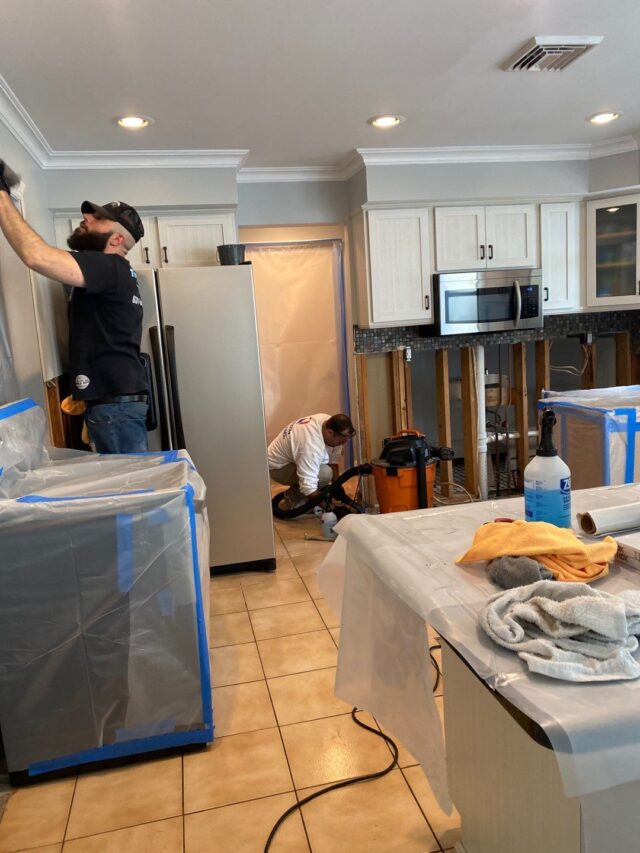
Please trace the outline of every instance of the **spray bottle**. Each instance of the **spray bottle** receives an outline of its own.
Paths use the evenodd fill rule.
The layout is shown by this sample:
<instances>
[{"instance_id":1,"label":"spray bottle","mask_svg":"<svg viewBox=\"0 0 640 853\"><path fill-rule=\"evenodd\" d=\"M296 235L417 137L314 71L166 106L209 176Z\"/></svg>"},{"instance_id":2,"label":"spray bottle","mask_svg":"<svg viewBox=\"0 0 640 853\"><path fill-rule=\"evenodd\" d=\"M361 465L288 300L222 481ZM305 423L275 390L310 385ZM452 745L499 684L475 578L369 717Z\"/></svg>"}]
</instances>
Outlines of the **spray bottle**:
<instances>
[{"instance_id":1,"label":"spray bottle","mask_svg":"<svg viewBox=\"0 0 640 853\"><path fill-rule=\"evenodd\" d=\"M321 519L322 523L322 533L324 538L329 539L333 539L337 538L337 534L334 529L338 519L336 515L333 511L324 511Z\"/></svg>"},{"instance_id":2,"label":"spray bottle","mask_svg":"<svg viewBox=\"0 0 640 853\"><path fill-rule=\"evenodd\" d=\"M571 473L569 467L559 458L553 442L553 427L557 421L552 409L548 408L543 411L541 421L541 439L534 458L526 467L524 473L525 520L530 521L545 521L560 527L571 528Z\"/></svg>"}]
</instances>

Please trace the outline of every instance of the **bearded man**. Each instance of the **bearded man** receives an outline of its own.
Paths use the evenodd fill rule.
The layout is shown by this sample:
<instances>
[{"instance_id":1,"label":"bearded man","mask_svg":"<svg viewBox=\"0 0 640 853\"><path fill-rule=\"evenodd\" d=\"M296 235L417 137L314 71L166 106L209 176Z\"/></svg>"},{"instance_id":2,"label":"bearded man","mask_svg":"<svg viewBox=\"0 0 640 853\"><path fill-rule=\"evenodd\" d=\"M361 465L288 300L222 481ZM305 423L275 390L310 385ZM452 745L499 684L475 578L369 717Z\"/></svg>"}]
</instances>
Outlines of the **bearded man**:
<instances>
[{"instance_id":1,"label":"bearded man","mask_svg":"<svg viewBox=\"0 0 640 853\"><path fill-rule=\"evenodd\" d=\"M92 444L99 453L129 453L146 451L148 447L146 423L148 392L144 365L140 353L143 309L136 274L126 259L126 254L145 233L137 211L125 202L115 201L102 206L86 201L81 206L83 221L68 239L69 252L50 246L23 219L10 198L10 189L20 180L0 159L0 227L12 248L27 267L47 277L73 287L69 319L69 369L73 399L86 402L85 418Z\"/></svg>"}]
</instances>

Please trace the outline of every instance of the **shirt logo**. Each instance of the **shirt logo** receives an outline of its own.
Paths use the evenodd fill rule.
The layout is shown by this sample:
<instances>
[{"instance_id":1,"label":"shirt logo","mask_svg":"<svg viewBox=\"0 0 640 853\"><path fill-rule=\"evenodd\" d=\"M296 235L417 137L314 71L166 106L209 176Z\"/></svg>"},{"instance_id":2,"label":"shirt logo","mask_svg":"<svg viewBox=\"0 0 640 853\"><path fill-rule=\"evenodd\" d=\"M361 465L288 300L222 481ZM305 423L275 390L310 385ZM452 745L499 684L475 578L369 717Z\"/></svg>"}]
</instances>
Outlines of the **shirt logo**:
<instances>
[{"instance_id":1,"label":"shirt logo","mask_svg":"<svg viewBox=\"0 0 640 853\"><path fill-rule=\"evenodd\" d=\"M86 389L89 385L91 380L86 375L80 374L75 377L75 384L78 389L82 390Z\"/></svg>"},{"instance_id":2,"label":"shirt logo","mask_svg":"<svg viewBox=\"0 0 640 853\"><path fill-rule=\"evenodd\" d=\"M137 280L137 274L131 267L130 270L131 277Z\"/></svg>"},{"instance_id":3,"label":"shirt logo","mask_svg":"<svg viewBox=\"0 0 640 853\"><path fill-rule=\"evenodd\" d=\"M142 308L143 304L142 299L138 296L133 294L132 299L132 304L141 306Z\"/></svg>"}]
</instances>

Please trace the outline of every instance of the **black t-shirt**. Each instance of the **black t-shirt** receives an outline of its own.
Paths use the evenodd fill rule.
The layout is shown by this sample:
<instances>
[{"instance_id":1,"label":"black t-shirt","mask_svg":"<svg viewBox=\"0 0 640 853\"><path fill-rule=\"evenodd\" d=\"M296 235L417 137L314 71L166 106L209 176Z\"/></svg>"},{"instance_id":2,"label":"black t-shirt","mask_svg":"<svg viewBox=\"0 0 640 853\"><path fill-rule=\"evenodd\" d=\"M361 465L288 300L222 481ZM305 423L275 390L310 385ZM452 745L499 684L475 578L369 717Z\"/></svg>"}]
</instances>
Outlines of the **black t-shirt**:
<instances>
[{"instance_id":1,"label":"black t-shirt","mask_svg":"<svg viewBox=\"0 0 640 853\"><path fill-rule=\"evenodd\" d=\"M146 392L146 377L140 354L143 310L136 273L122 256L94 251L80 251L71 253L81 268L86 287L73 287L70 314L69 353L72 397L85 400Z\"/></svg>"}]
</instances>

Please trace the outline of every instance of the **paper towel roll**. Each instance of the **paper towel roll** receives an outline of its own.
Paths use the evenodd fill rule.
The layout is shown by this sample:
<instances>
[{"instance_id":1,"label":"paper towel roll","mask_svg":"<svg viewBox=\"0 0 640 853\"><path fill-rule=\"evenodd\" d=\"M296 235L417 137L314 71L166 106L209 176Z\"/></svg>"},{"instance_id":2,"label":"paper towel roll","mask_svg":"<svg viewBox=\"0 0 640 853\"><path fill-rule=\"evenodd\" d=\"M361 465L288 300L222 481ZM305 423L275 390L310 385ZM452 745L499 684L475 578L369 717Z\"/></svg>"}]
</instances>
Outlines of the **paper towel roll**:
<instances>
[{"instance_id":1,"label":"paper towel roll","mask_svg":"<svg viewBox=\"0 0 640 853\"><path fill-rule=\"evenodd\" d=\"M640 529L640 502L629 504L598 509L583 513L577 513L578 522L582 531L591 535L600 535L618 531L624 531Z\"/></svg>"}]
</instances>

